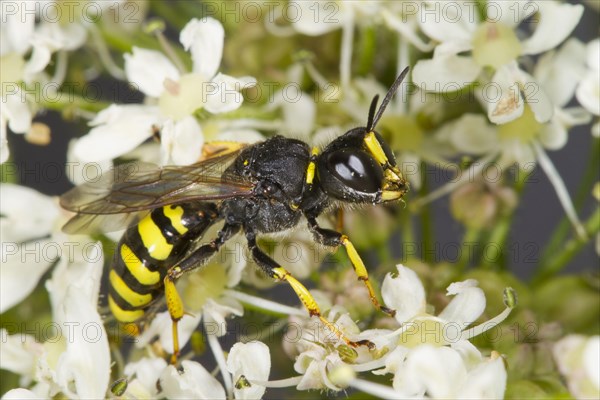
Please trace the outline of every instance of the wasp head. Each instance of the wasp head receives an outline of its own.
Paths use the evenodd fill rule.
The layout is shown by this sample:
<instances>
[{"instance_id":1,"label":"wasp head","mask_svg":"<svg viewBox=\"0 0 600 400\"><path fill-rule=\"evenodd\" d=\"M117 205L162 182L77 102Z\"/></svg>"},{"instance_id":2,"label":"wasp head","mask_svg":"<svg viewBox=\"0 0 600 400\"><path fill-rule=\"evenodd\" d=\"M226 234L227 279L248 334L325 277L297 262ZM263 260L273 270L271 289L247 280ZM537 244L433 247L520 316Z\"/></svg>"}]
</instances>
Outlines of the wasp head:
<instances>
[{"instance_id":1,"label":"wasp head","mask_svg":"<svg viewBox=\"0 0 600 400\"><path fill-rule=\"evenodd\" d=\"M389 146L375 130L376 125L394 94L408 71L407 67L396 80L386 95L380 108L376 112L378 96L374 98L371 104L367 126L352 129L330 143L318 157L316 165L316 171L323 190L331 197L348 202L363 202L378 203L400 199L409 189L408 184L399 170L394 155Z\"/></svg>"}]
</instances>

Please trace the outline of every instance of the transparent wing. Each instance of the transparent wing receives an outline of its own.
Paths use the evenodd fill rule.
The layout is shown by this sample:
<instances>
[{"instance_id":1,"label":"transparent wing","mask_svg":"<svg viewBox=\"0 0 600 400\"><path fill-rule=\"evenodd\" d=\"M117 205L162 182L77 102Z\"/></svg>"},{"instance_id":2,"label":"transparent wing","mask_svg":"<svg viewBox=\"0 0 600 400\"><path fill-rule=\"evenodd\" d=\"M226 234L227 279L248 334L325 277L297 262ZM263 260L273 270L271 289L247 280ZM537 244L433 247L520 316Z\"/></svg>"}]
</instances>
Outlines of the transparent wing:
<instances>
[{"instance_id":1,"label":"transparent wing","mask_svg":"<svg viewBox=\"0 0 600 400\"><path fill-rule=\"evenodd\" d=\"M139 219L150 210L166 205L194 201L215 201L237 196L248 196L252 194L255 183L230 174L224 174L226 169L240 153L240 150L211 158L189 166L173 166L159 167L151 164L138 162L120 165L102 176L98 181L85 183L72 189L61 197L60 203L63 208L78 213L62 229L68 233L78 233L98 231L114 231L125 227Z\"/></svg>"}]
</instances>

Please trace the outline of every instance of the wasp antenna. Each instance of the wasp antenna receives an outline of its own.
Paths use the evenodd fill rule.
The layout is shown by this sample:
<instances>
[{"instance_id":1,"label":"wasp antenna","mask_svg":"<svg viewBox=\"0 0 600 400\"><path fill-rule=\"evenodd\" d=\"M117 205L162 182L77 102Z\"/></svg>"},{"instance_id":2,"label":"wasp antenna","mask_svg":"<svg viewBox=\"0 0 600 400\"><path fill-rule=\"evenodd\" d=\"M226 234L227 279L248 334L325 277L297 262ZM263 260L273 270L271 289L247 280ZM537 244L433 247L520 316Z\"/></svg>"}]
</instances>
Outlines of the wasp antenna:
<instances>
[{"instance_id":1,"label":"wasp antenna","mask_svg":"<svg viewBox=\"0 0 600 400\"><path fill-rule=\"evenodd\" d=\"M383 114L388 104L391 100L395 94L398 88L408 73L409 71L409 67L406 67L396 79L386 94L380 107L374 117L369 116L369 121L371 122L368 126L369 131L375 128L379 120ZM373 109L373 102L371 106Z\"/></svg>"},{"instance_id":2,"label":"wasp antenna","mask_svg":"<svg viewBox=\"0 0 600 400\"><path fill-rule=\"evenodd\" d=\"M367 126L367 131L371 131L374 127L373 121L378 101L379 97L379 95L375 95L371 103L369 111Z\"/></svg>"}]
</instances>

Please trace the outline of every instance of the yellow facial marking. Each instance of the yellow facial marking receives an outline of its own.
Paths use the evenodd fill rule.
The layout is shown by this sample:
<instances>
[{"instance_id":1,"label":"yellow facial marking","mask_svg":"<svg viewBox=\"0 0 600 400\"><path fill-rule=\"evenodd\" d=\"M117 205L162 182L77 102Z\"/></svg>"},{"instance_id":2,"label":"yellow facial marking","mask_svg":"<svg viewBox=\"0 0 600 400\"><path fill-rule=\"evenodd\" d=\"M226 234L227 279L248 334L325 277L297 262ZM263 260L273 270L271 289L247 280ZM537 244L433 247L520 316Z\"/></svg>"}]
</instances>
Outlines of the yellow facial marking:
<instances>
[{"instance_id":1,"label":"yellow facial marking","mask_svg":"<svg viewBox=\"0 0 600 400\"><path fill-rule=\"evenodd\" d=\"M143 285L149 286L159 283L160 279L160 273L157 271L150 271L140 260L126 244L122 244L121 249L121 257L130 273Z\"/></svg>"},{"instance_id":2,"label":"yellow facial marking","mask_svg":"<svg viewBox=\"0 0 600 400\"><path fill-rule=\"evenodd\" d=\"M109 275L109 280L112 286L119 295L129 304L134 307L141 307L148 304L152 301L152 294L141 294L137 293L127 286L120 276L112 269Z\"/></svg>"},{"instance_id":3,"label":"yellow facial marking","mask_svg":"<svg viewBox=\"0 0 600 400\"><path fill-rule=\"evenodd\" d=\"M124 310L118 306L110 295L108 301L110 310L117 320L121 322L132 322L136 321L144 316L144 310L134 310L130 311L128 310Z\"/></svg>"},{"instance_id":4,"label":"yellow facial marking","mask_svg":"<svg viewBox=\"0 0 600 400\"><path fill-rule=\"evenodd\" d=\"M374 132L370 132L364 137L364 142L370 152L373 156L381 165L385 165L388 161L387 157L380 144L376 137Z\"/></svg>"},{"instance_id":5,"label":"yellow facial marking","mask_svg":"<svg viewBox=\"0 0 600 400\"><path fill-rule=\"evenodd\" d=\"M389 201L396 200L402 197L404 193L405 192L399 191L382 190L382 195L381 197L382 201Z\"/></svg>"},{"instance_id":6,"label":"yellow facial marking","mask_svg":"<svg viewBox=\"0 0 600 400\"><path fill-rule=\"evenodd\" d=\"M166 206L162 209L165 215L170 221L172 225L177 231L181 235L185 234L188 230L182 223L182 219L184 212L183 208L180 206L172 207L174 206Z\"/></svg>"},{"instance_id":7,"label":"yellow facial marking","mask_svg":"<svg viewBox=\"0 0 600 400\"><path fill-rule=\"evenodd\" d=\"M138 230L143 243L151 257L157 260L164 260L169 257L173 247L172 245L168 243L162 233L160 228L155 224L150 215L147 215L138 225Z\"/></svg>"}]
</instances>

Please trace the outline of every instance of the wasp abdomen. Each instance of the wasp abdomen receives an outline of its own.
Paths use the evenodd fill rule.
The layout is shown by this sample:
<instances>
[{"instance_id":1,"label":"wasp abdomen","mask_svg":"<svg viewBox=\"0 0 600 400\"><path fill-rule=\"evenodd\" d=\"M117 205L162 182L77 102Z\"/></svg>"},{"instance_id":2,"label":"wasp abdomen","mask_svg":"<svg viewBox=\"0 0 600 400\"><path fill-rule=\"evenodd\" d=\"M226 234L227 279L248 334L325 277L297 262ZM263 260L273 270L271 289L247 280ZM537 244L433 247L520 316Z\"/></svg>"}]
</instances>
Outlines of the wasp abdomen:
<instances>
[{"instance_id":1,"label":"wasp abdomen","mask_svg":"<svg viewBox=\"0 0 600 400\"><path fill-rule=\"evenodd\" d=\"M143 317L146 309L163 293L163 280L169 268L182 259L188 251L193 240L198 238L214 221L217 217L216 207L209 203L170 205L155 209L135 225L129 227L116 247L112 269L109 274L110 289L109 294L109 308L119 322L134 322Z\"/></svg>"}]
</instances>

